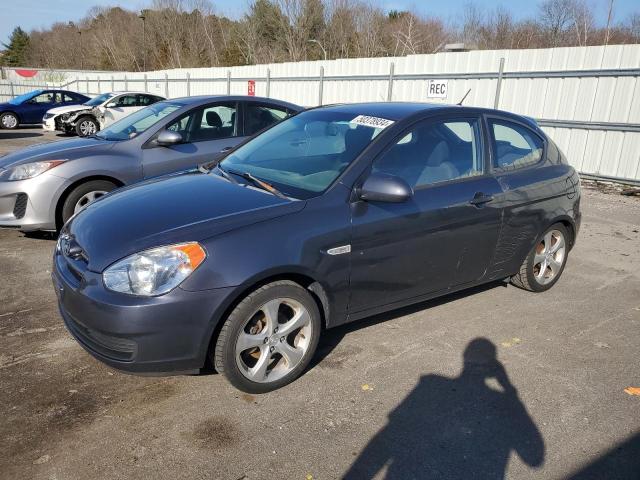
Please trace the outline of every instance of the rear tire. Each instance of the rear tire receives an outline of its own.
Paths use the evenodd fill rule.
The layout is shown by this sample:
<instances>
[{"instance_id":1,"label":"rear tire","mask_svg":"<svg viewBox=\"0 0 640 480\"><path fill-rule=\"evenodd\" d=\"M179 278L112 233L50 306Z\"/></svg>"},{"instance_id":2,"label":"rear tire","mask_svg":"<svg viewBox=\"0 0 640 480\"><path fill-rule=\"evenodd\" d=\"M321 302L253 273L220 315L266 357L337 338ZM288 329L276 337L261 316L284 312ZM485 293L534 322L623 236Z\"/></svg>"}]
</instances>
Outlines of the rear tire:
<instances>
[{"instance_id":1,"label":"rear tire","mask_svg":"<svg viewBox=\"0 0 640 480\"><path fill-rule=\"evenodd\" d=\"M73 189L66 198L63 205L61 214L62 218L62 226L76 213L87 206L93 201L117 188L114 183L104 180L93 180L82 184Z\"/></svg>"},{"instance_id":2,"label":"rear tire","mask_svg":"<svg viewBox=\"0 0 640 480\"><path fill-rule=\"evenodd\" d=\"M225 321L218 336L213 353L213 362L217 371L225 376L229 382L239 390L249 393L265 393L282 387L298 378L308 365L316 350L321 330L321 316L317 304L309 292L297 283L290 281L277 281L261 287L251 293L238 304Z\"/></svg>"},{"instance_id":3,"label":"rear tire","mask_svg":"<svg viewBox=\"0 0 640 480\"><path fill-rule=\"evenodd\" d=\"M99 126L97 121L93 117L85 115L81 117L76 121L75 130L78 136L83 137L95 134L99 131Z\"/></svg>"},{"instance_id":4,"label":"rear tire","mask_svg":"<svg viewBox=\"0 0 640 480\"><path fill-rule=\"evenodd\" d=\"M545 231L536 242L534 246L523 262L518 273L511 278L511 283L520 288L534 292L542 292L551 288L558 280L564 270L569 252L570 238L567 228L561 224L555 224Z\"/></svg>"},{"instance_id":5,"label":"rear tire","mask_svg":"<svg viewBox=\"0 0 640 480\"><path fill-rule=\"evenodd\" d=\"M18 116L13 113L7 112L0 115L0 128L5 129L16 129L19 125L19 121Z\"/></svg>"}]
</instances>

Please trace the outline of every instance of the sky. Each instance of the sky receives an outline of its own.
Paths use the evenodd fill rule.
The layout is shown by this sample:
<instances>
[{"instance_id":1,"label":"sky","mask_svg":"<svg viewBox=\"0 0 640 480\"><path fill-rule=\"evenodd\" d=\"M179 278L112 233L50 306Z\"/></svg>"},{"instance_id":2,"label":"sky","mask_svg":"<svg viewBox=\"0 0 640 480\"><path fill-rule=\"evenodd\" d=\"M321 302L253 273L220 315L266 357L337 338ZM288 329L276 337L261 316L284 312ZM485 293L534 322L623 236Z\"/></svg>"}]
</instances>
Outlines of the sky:
<instances>
[{"instance_id":1,"label":"sky","mask_svg":"<svg viewBox=\"0 0 640 480\"><path fill-rule=\"evenodd\" d=\"M84 17L92 6L119 6L132 10L139 10L150 4L149 0L24 0L0 0L0 42L6 42L11 32L16 26L20 26L25 30L48 27L55 22L76 21ZM385 10L412 10L427 15L440 16L446 20L453 19L470 0L370 0ZM499 5L508 8L516 18L536 15L538 1L534 0L499 0L491 1L474 0L476 5L489 10ZM212 0L215 10L219 13L235 18L240 17L247 8L249 0ZM640 11L640 3L636 0L614 0L614 19L620 21L633 12ZM606 21L608 0L587 0L595 9L596 21L601 24Z\"/></svg>"}]
</instances>

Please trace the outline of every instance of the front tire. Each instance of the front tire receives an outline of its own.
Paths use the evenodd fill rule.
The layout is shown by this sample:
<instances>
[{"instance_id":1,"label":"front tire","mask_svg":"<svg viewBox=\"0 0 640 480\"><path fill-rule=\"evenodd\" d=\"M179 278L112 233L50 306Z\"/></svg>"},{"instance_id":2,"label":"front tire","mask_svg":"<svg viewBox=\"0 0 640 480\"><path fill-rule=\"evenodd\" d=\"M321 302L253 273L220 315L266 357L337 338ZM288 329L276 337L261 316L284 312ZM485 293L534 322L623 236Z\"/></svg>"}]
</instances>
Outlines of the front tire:
<instances>
[{"instance_id":1,"label":"front tire","mask_svg":"<svg viewBox=\"0 0 640 480\"><path fill-rule=\"evenodd\" d=\"M93 118L89 116L83 116L77 120L75 127L76 132L78 136L83 137L93 135L98 132L99 128L97 121Z\"/></svg>"},{"instance_id":2,"label":"front tire","mask_svg":"<svg viewBox=\"0 0 640 480\"><path fill-rule=\"evenodd\" d=\"M104 180L93 180L82 184L73 189L66 198L63 205L61 214L62 218L62 224L66 223L74 214L79 212L95 200L117 188L114 183Z\"/></svg>"},{"instance_id":3,"label":"front tire","mask_svg":"<svg viewBox=\"0 0 640 480\"><path fill-rule=\"evenodd\" d=\"M297 283L290 281L277 281L259 288L243 299L234 309L226 320L218 336L213 354L213 362L217 371L225 376L230 383L240 390L249 393L265 393L282 387L299 377L308 365L317 347L321 329L321 316L317 304L309 292Z\"/></svg>"},{"instance_id":4,"label":"front tire","mask_svg":"<svg viewBox=\"0 0 640 480\"><path fill-rule=\"evenodd\" d=\"M556 224L551 227L539 238L529 254L524 261L518 273L511 278L511 283L518 287L529 291L540 292L548 290L557 282L565 267L569 250L569 234L565 226L561 224Z\"/></svg>"},{"instance_id":5,"label":"front tire","mask_svg":"<svg viewBox=\"0 0 640 480\"><path fill-rule=\"evenodd\" d=\"M7 112L0 115L0 127L4 129L16 129L19 125L19 120L17 116L13 113Z\"/></svg>"}]
</instances>

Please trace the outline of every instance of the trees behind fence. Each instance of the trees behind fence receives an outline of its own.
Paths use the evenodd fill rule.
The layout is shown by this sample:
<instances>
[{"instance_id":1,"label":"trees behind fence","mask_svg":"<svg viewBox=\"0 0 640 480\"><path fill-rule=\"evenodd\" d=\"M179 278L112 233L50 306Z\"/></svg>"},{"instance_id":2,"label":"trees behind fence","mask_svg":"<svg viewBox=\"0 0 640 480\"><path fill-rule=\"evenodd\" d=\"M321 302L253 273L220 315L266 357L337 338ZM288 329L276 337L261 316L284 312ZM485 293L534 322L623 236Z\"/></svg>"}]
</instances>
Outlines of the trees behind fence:
<instances>
[{"instance_id":1,"label":"trees behind fence","mask_svg":"<svg viewBox=\"0 0 640 480\"><path fill-rule=\"evenodd\" d=\"M135 71L191 67L243 65L307 60L393 56L435 52L446 43L461 41L481 49L533 48L633 43L640 43L640 12L616 22L613 0L600 0L600 7L609 7L606 23L596 24L590 0L543 0L538 3L538 14L531 18L516 20L510 11L501 6L489 11L470 2L453 21L408 11L385 11L364 0L253 0L242 18L234 20L215 13L213 6L208 0L153 0L149 8L135 12L116 7L92 9L86 18L78 23L57 23L49 29L32 31L26 48L17 56L10 45L4 57L6 64L57 69L87 69Z\"/></svg>"}]
</instances>

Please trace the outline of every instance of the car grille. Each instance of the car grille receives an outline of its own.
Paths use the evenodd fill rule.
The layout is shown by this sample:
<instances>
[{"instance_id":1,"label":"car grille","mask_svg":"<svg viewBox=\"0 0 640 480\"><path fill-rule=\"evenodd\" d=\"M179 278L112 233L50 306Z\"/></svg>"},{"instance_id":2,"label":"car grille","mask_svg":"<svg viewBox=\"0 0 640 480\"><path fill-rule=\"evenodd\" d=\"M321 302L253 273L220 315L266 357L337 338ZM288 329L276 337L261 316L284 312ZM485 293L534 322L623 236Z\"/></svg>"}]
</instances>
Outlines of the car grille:
<instances>
[{"instance_id":1,"label":"car grille","mask_svg":"<svg viewBox=\"0 0 640 480\"><path fill-rule=\"evenodd\" d=\"M20 219L24 217L26 213L27 204L28 200L28 197L26 193L20 193L16 195L16 199L13 211L14 216L16 219Z\"/></svg>"},{"instance_id":2,"label":"car grille","mask_svg":"<svg viewBox=\"0 0 640 480\"><path fill-rule=\"evenodd\" d=\"M88 328L74 320L67 312L63 316L66 325L70 332L85 346L89 349L105 357L116 360L123 361L130 361L134 358L137 348L136 343L130 340L107 335Z\"/></svg>"}]
</instances>

